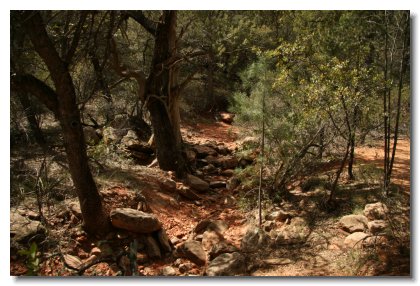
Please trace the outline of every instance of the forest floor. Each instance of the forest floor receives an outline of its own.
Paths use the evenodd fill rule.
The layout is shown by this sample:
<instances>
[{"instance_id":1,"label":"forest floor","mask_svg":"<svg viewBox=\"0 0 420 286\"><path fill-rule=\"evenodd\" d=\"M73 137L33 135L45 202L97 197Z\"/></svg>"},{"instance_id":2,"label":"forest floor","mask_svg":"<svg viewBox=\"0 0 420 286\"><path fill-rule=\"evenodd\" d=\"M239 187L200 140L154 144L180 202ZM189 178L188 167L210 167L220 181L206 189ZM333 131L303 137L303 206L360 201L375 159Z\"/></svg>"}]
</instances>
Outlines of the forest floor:
<instances>
[{"instance_id":1,"label":"forest floor","mask_svg":"<svg viewBox=\"0 0 420 286\"><path fill-rule=\"evenodd\" d=\"M321 197L313 192L304 192L298 188L292 192L292 198L281 205L299 216L307 218L310 222L310 233L305 243L272 248L268 245L258 251L247 255L247 275L254 276L349 276L394 275L403 276L410 275L410 250L400 246L409 245L410 231L410 143L408 139L400 139L398 145L393 176L396 195L387 201L379 195L375 174L379 173L382 166L382 148L379 141L356 149L356 181L348 182L344 178L341 182L342 187L337 194L337 200L341 203L334 212L323 211ZM256 224L256 209L246 211L239 202L242 194L236 189L218 188L206 193L199 193L199 200L189 200L172 191L165 190L159 187L162 178L172 178L172 174L158 169L139 166L131 167L116 169L104 168L96 174L101 193L108 207L129 207L135 191L141 191L153 212L162 223L171 241L186 240L191 236L196 225L204 220L222 220L229 226L223 235L228 242L239 248L247 229ZM110 249L113 254L128 247L132 236L122 231L117 231L104 238L89 237L81 230L79 218L73 213L66 212L70 204L78 202L75 197L69 197L59 204L51 205L44 215L48 223L48 234L40 249L39 275L54 276L77 275L76 271L64 263L63 255L69 254L84 262L90 259L94 249L100 248L103 253ZM399 227L392 228L394 241L388 241L386 247L380 246L367 249L350 249L343 244L347 234L336 225L341 216L352 214L362 214L365 204L385 200L390 210L390 223ZM184 125L182 129L183 138L188 143L198 145L210 144L223 145L233 152L238 146L239 128L221 122L203 122L192 125ZM150 276L161 275L166 265L176 268L181 263L189 263L184 259L180 260L169 255L159 259L138 258L138 274ZM116 259L97 263L84 271L84 275L112 276L121 274L121 263ZM11 275L21 276L28 273L28 258L20 255L11 245ZM24 214L37 212L35 199L28 199L11 208L11 213L18 212ZM206 267L193 264L182 274L177 270L175 275L203 275ZM217 174L209 177L209 180L229 180L229 176ZM265 214L273 210L276 206L266 205ZM266 263L271 259L281 259L282 263ZM323 172L331 172L335 170L323 170Z\"/></svg>"}]
</instances>

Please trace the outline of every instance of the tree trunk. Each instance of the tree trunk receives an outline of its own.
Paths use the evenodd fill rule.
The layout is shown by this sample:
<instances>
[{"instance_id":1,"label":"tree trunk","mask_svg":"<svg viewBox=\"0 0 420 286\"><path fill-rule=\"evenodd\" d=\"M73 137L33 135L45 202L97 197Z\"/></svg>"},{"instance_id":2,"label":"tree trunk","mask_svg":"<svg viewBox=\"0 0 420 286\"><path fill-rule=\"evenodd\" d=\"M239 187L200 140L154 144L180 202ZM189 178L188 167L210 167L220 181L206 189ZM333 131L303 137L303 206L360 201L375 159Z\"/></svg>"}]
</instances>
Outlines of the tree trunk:
<instances>
[{"instance_id":1,"label":"tree trunk","mask_svg":"<svg viewBox=\"0 0 420 286\"><path fill-rule=\"evenodd\" d=\"M353 180L355 179L353 171L354 160L355 148L355 134L353 133L350 138L349 144L350 146L349 154L348 171L348 178L349 180Z\"/></svg>"},{"instance_id":2,"label":"tree trunk","mask_svg":"<svg viewBox=\"0 0 420 286\"><path fill-rule=\"evenodd\" d=\"M59 120L62 129L64 144L68 160L70 173L79 199L82 214L86 231L92 233L105 233L110 229L110 225L108 216L102 206L102 201L89 168L83 131L80 119L80 114L76 102L76 96L72 79L65 63L60 57L47 33L41 16L39 12L23 12L22 17L25 29L33 45L35 50L44 61L49 71L55 87L56 101L57 105L54 111Z\"/></svg>"},{"instance_id":3,"label":"tree trunk","mask_svg":"<svg viewBox=\"0 0 420 286\"><path fill-rule=\"evenodd\" d=\"M344 168L349 154L350 144L350 142L348 142L345 153L345 155L341 163L339 168L336 173L336 177L333 183L328 201L327 202L328 205L332 205L336 191L339 179Z\"/></svg>"},{"instance_id":4,"label":"tree trunk","mask_svg":"<svg viewBox=\"0 0 420 286\"><path fill-rule=\"evenodd\" d=\"M173 94L174 83L176 80L176 73L174 73L174 64L172 61L176 53L176 11L165 11L163 14L163 21L159 23L156 29L154 53L152 63L152 70L146 82L145 94L148 101L148 107L151 117L157 151L157 157L160 167L164 170L172 170L176 172L177 177L182 178L186 176L186 168L185 161L182 155L179 110L179 98L176 92Z\"/></svg>"},{"instance_id":5,"label":"tree trunk","mask_svg":"<svg viewBox=\"0 0 420 286\"><path fill-rule=\"evenodd\" d=\"M36 114L31 104L28 96L26 92L18 92L17 94L25 113L25 115L28 121L29 127L34 138L38 145L44 148L46 144L46 141L44 137L38 121L36 118Z\"/></svg>"}]
</instances>

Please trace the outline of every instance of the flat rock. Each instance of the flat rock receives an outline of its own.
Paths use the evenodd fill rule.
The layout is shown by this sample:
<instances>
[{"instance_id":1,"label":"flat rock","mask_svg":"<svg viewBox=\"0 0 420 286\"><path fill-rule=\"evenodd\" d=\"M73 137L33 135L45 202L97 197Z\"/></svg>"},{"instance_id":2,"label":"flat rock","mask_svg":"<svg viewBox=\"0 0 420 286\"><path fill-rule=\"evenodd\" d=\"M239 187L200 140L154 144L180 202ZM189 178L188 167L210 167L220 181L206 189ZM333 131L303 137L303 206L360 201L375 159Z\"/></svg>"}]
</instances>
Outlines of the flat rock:
<instances>
[{"instance_id":1,"label":"flat rock","mask_svg":"<svg viewBox=\"0 0 420 286\"><path fill-rule=\"evenodd\" d=\"M369 221L368 224L369 231L373 234L377 234L384 231L387 227L388 225L386 221L382 220L372 220L374 221Z\"/></svg>"},{"instance_id":2,"label":"flat rock","mask_svg":"<svg viewBox=\"0 0 420 286\"><path fill-rule=\"evenodd\" d=\"M132 209L128 208L117 208L112 210L110 214L111 222L114 227L119 228L138 233L143 233L147 234L161 229L162 225L155 215Z\"/></svg>"},{"instance_id":3,"label":"flat rock","mask_svg":"<svg viewBox=\"0 0 420 286\"><path fill-rule=\"evenodd\" d=\"M275 245L286 245L306 243L305 242L310 233L310 229L307 223L302 217L296 217L292 219L290 224L283 227L278 231L274 231L275 241Z\"/></svg>"},{"instance_id":4,"label":"flat rock","mask_svg":"<svg viewBox=\"0 0 420 286\"><path fill-rule=\"evenodd\" d=\"M270 213L266 215L265 219L267 220L276 221L284 221L293 217L290 213L287 212L282 210L278 210Z\"/></svg>"},{"instance_id":5,"label":"flat rock","mask_svg":"<svg viewBox=\"0 0 420 286\"><path fill-rule=\"evenodd\" d=\"M10 212L10 233L14 240L18 242L22 242L35 236L40 234L43 235L45 234L45 227L38 221L34 221L15 212Z\"/></svg>"},{"instance_id":6,"label":"flat rock","mask_svg":"<svg viewBox=\"0 0 420 286\"><path fill-rule=\"evenodd\" d=\"M186 258L187 259L191 261L200 266L202 266L206 264L207 260L207 256L200 242L192 240L189 240L179 245L178 246L176 250L176 254L180 257Z\"/></svg>"},{"instance_id":7,"label":"flat rock","mask_svg":"<svg viewBox=\"0 0 420 286\"><path fill-rule=\"evenodd\" d=\"M238 165L238 160L236 157L232 156L223 156L217 158L217 164L221 166L224 169L233 169L237 167Z\"/></svg>"},{"instance_id":8,"label":"flat rock","mask_svg":"<svg viewBox=\"0 0 420 286\"><path fill-rule=\"evenodd\" d=\"M264 259L263 262L264 264L271 265L285 265L293 263L293 261L287 258L270 258L268 259Z\"/></svg>"},{"instance_id":9,"label":"flat rock","mask_svg":"<svg viewBox=\"0 0 420 286\"><path fill-rule=\"evenodd\" d=\"M354 232L345 238L344 243L347 247L354 248L362 248L363 242L364 239L368 237L368 236L366 233L362 232Z\"/></svg>"},{"instance_id":10,"label":"flat rock","mask_svg":"<svg viewBox=\"0 0 420 286\"><path fill-rule=\"evenodd\" d=\"M378 203L374 203L365 205L364 211L364 215L370 220L381 220L386 219L386 214L388 213L388 209L386 205L380 202L376 202Z\"/></svg>"},{"instance_id":11,"label":"flat rock","mask_svg":"<svg viewBox=\"0 0 420 286\"><path fill-rule=\"evenodd\" d=\"M344 230L350 233L358 232L362 232L367 228L368 220L365 216L361 215L346 215L341 218L339 222L339 226Z\"/></svg>"},{"instance_id":12,"label":"flat rock","mask_svg":"<svg viewBox=\"0 0 420 286\"><path fill-rule=\"evenodd\" d=\"M193 175L188 174L187 177L187 184L197 191L200 192L205 192L209 190L209 184L205 181Z\"/></svg>"},{"instance_id":13,"label":"flat rock","mask_svg":"<svg viewBox=\"0 0 420 286\"><path fill-rule=\"evenodd\" d=\"M228 113L222 112L224 113L220 113L220 117L221 121L227 124L232 124L235 116L235 114L229 113Z\"/></svg>"},{"instance_id":14,"label":"flat rock","mask_svg":"<svg viewBox=\"0 0 420 286\"><path fill-rule=\"evenodd\" d=\"M76 256L71 255L67 254L65 254L64 256L63 254L63 259L66 266L74 270L80 270L84 263L83 263L81 259Z\"/></svg>"},{"instance_id":15,"label":"flat rock","mask_svg":"<svg viewBox=\"0 0 420 286\"><path fill-rule=\"evenodd\" d=\"M211 261L206 271L208 276L229 276L246 275L246 265L244 256L238 252L232 253L225 253L220 255Z\"/></svg>"}]
</instances>

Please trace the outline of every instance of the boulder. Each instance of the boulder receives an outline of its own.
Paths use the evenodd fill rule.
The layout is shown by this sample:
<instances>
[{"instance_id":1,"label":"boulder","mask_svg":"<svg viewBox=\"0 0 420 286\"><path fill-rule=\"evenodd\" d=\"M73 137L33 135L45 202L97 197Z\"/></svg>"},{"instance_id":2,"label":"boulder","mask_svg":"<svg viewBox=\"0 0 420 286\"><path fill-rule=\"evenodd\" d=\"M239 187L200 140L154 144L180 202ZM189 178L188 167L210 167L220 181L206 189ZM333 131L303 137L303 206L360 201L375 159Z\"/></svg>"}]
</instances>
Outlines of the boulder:
<instances>
[{"instance_id":1,"label":"boulder","mask_svg":"<svg viewBox=\"0 0 420 286\"><path fill-rule=\"evenodd\" d=\"M386 221L382 220L374 220L368 222L368 226L370 233L375 234L377 234L382 232L386 229L388 225Z\"/></svg>"},{"instance_id":2,"label":"boulder","mask_svg":"<svg viewBox=\"0 0 420 286\"><path fill-rule=\"evenodd\" d=\"M185 154L188 162L193 163L197 159L197 155L195 151L191 149L187 149L186 151L185 149Z\"/></svg>"},{"instance_id":3,"label":"boulder","mask_svg":"<svg viewBox=\"0 0 420 286\"><path fill-rule=\"evenodd\" d=\"M207 256L200 242L192 240L189 240L179 245L176 249L176 255L187 259L191 261L200 266L202 266L206 264L207 260Z\"/></svg>"},{"instance_id":4,"label":"boulder","mask_svg":"<svg viewBox=\"0 0 420 286\"><path fill-rule=\"evenodd\" d=\"M223 170L221 173L222 176L230 177L234 175L234 170L232 169L225 169L227 170Z\"/></svg>"},{"instance_id":5,"label":"boulder","mask_svg":"<svg viewBox=\"0 0 420 286\"><path fill-rule=\"evenodd\" d=\"M176 190L177 186L175 181L171 179L167 178L162 178L162 179L158 181L158 183L161 189L167 191L172 192Z\"/></svg>"},{"instance_id":6,"label":"boulder","mask_svg":"<svg viewBox=\"0 0 420 286\"><path fill-rule=\"evenodd\" d=\"M307 223L304 219L299 217L296 217L292 219L290 224L283 227L279 231L274 233L275 239L275 245L283 245L298 244L305 243L307 238L310 233L310 229Z\"/></svg>"},{"instance_id":7,"label":"boulder","mask_svg":"<svg viewBox=\"0 0 420 286\"><path fill-rule=\"evenodd\" d=\"M203 234L202 241L202 245L205 251L206 249L207 253L209 251L213 248L212 247L221 242L224 241L224 237L220 234L214 231L205 231Z\"/></svg>"},{"instance_id":8,"label":"boulder","mask_svg":"<svg viewBox=\"0 0 420 286\"><path fill-rule=\"evenodd\" d=\"M225 253L218 256L218 257L211 261L206 271L208 276L227 276L246 275L246 265L244 256L238 252L233 253Z\"/></svg>"},{"instance_id":9,"label":"boulder","mask_svg":"<svg viewBox=\"0 0 420 286\"><path fill-rule=\"evenodd\" d=\"M100 138L93 127L88 126L83 128L85 142L89 145L95 145L99 143L100 139Z\"/></svg>"},{"instance_id":10,"label":"boulder","mask_svg":"<svg viewBox=\"0 0 420 286\"><path fill-rule=\"evenodd\" d=\"M116 114L114 118L110 123L110 126L113 128L118 129L129 128L130 126L130 119L128 114Z\"/></svg>"},{"instance_id":11,"label":"boulder","mask_svg":"<svg viewBox=\"0 0 420 286\"><path fill-rule=\"evenodd\" d=\"M378 202L377 203L367 204L364 209L364 215L370 220L382 220L386 218L386 214L388 213L388 209L386 205L382 203Z\"/></svg>"},{"instance_id":12,"label":"boulder","mask_svg":"<svg viewBox=\"0 0 420 286\"><path fill-rule=\"evenodd\" d=\"M212 164L207 164L209 165L204 166L202 169L203 172L207 174L214 174L218 173L219 169L217 168Z\"/></svg>"},{"instance_id":13,"label":"boulder","mask_svg":"<svg viewBox=\"0 0 420 286\"><path fill-rule=\"evenodd\" d=\"M247 231L242 239L241 244L241 250L245 252L252 252L257 251L260 249L266 249L270 242L270 239L266 232L261 229L257 227L252 227L247 230Z\"/></svg>"},{"instance_id":14,"label":"boulder","mask_svg":"<svg viewBox=\"0 0 420 286\"><path fill-rule=\"evenodd\" d=\"M44 236L45 232L45 227L38 221L34 221L17 213L11 212L10 215L10 233L13 239L18 242L23 242L37 235Z\"/></svg>"},{"instance_id":15,"label":"boulder","mask_svg":"<svg viewBox=\"0 0 420 286\"><path fill-rule=\"evenodd\" d=\"M217 157L212 155L209 155L205 157L205 161L209 164L211 164L215 166L221 166L221 163L220 163L218 158Z\"/></svg>"},{"instance_id":16,"label":"boulder","mask_svg":"<svg viewBox=\"0 0 420 286\"><path fill-rule=\"evenodd\" d=\"M363 240L363 246L369 247L384 246L389 245L389 242L386 236L370 236Z\"/></svg>"},{"instance_id":17,"label":"boulder","mask_svg":"<svg viewBox=\"0 0 420 286\"><path fill-rule=\"evenodd\" d=\"M363 242L368 236L366 233L362 232L354 232L345 238L344 243L345 246L352 248L362 248Z\"/></svg>"},{"instance_id":18,"label":"boulder","mask_svg":"<svg viewBox=\"0 0 420 286\"><path fill-rule=\"evenodd\" d=\"M341 218L339 222L339 226L344 230L350 233L358 232L362 232L367 228L368 222L367 218L365 216L361 215L346 215Z\"/></svg>"},{"instance_id":19,"label":"boulder","mask_svg":"<svg viewBox=\"0 0 420 286\"><path fill-rule=\"evenodd\" d=\"M197 191L200 192L205 192L209 190L209 184L205 181L195 176L188 174L187 177L187 184Z\"/></svg>"},{"instance_id":20,"label":"boulder","mask_svg":"<svg viewBox=\"0 0 420 286\"><path fill-rule=\"evenodd\" d=\"M215 149L208 146L202 145L195 145L193 148L193 149L196 153L197 154L197 158L204 158L208 156L208 155L217 156L217 152Z\"/></svg>"},{"instance_id":21,"label":"boulder","mask_svg":"<svg viewBox=\"0 0 420 286\"><path fill-rule=\"evenodd\" d=\"M161 229L162 225L155 215L132 209L128 208L117 208L112 210L110 214L111 222L114 227L119 228L138 233L143 233L147 234Z\"/></svg>"}]
</instances>

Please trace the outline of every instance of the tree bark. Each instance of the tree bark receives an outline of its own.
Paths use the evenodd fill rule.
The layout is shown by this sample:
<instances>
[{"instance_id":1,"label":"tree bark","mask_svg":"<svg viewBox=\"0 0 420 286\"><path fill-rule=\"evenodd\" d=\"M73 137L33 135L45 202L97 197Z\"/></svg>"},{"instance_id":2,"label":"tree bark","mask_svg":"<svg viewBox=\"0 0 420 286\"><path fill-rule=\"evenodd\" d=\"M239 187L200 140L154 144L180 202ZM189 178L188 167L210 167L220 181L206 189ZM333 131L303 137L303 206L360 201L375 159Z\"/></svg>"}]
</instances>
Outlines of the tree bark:
<instances>
[{"instance_id":1,"label":"tree bark","mask_svg":"<svg viewBox=\"0 0 420 286\"><path fill-rule=\"evenodd\" d=\"M104 233L110 229L109 218L102 205L102 201L89 168L83 131L80 119L80 114L76 102L76 96L73 83L66 63L62 60L47 33L41 16L39 12L27 12L22 12L22 18L24 27L36 51L45 63L50 73L55 89L57 107L55 111L60 123L62 130L65 148L68 160L70 172L79 200L85 228L87 232L94 233ZM42 94L35 94L41 97Z\"/></svg>"},{"instance_id":2,"label":"tree bark","mask_svg":"<svg viewBox=\"0 0 420 286\"><path fill-rule=\"evenodd\" d=\"M179 111L179 97L177 92L173 93L176 80L176 74L173 67L177 64L173 60L176 54L176 11L165 11L162 17L162 21L158 23L155 35L155 43L151 73L146 81L145 94L154 132L157 150L157 157L160 167L164 170L175 170L177 177L182 178L186 176L186 165L182 153Z\"/></svg>"}]
</instances>

